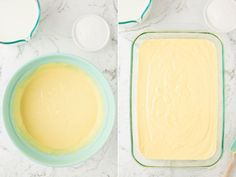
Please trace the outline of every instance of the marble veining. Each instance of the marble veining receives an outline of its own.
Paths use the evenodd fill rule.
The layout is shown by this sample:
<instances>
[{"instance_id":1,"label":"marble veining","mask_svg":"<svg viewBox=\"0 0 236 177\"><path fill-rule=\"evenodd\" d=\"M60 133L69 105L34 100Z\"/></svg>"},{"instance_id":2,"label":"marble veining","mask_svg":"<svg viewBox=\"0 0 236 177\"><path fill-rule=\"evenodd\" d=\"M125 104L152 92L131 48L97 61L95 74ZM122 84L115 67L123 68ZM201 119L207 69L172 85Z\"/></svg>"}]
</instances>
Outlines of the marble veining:
<instances>
[{"instance_id":1,"label":"marble veining","mask_svg":"<svg viewBox=\"0 0 236 177\"><path fill-rule=\"evenodd\" d=\"M108 80L113 89L114 94L116 95L116 86L117 78L116 74L117 48L117 31L116 27L117 11L117 5L116 0L40 0L41 6L41 19L37 31L30 42L26 43L22 43L15 45L0 45L0 77L2 86L6 84L13 73L23 64L38 56L57 53L65 53L79 56L86 59L100 70ZM41 165L25 157L13 144L10 140L2 124L2 118L1 116L0 125L0 177L83 177L92 177L96 176L101 177L117 177L117 125L114 126L112 133L104 147L95 155L85 162L76 166L61 168L54 168ZM82 15L89 14L91 13L99 15L106 19L110 26L112 32L110 45L103 50L95 53L89 53L79 50L73 42L71 35L72 26L75 19Z\"/></svg>"},{"instance_id":2,"label":"marble veining","mask_svg":"<svg viewBox=\"0 0 236 177\"><path fill-rule=\"evenodd\" d=\"M131 154L129 118L129 97L130 53L130 49L132 42L137 35L145 31L161 31L165 30L180 31L210 31L205 24L203 16L203 12L207 1L203 0L167 0L165 5L166 9L159 15L157 14L156 7L153 8L148 19L142 24L131 28L119 27L119 35L118 39L119 43L118 84L118 125L119 123L118 134L119 174L123 177L137 177L135 176L144 177L220 177L222 176L231 157L230 148L234 138L236 137L236 108L235 110L236 102L236 30L233 31L227 34L217 34L222 40L224 44L225 56L225 143L224 148L225 148L223 156L217 164L211 167L207 168L145 168L136 163L132 157ZM236 171L231 176L236 176Z\"/></svg>"}]
</instances>

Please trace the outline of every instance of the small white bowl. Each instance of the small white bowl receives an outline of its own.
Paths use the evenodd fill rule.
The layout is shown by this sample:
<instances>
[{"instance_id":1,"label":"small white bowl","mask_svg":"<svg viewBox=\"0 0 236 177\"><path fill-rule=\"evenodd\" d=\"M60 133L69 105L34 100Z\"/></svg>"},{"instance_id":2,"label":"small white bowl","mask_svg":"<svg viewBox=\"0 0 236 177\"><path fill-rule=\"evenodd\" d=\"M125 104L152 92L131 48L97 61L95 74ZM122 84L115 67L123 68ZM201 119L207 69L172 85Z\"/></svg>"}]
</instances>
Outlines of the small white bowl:
<instances>
[{"instance_id":1,"label":"small white bowl","mask_svg":"<svg viewBox=\"0 0 236 177\"><path fill-rule=\"evenodd\" d=\"M217 32L223 33L227 33L236 29L236 16L233 15L232 17L233 21L229 23L232 23L227 25L223 22L226 20L228 20L229 16L227 15L232 15L233 9L234 8L236 12L236 2L232 1L234 0L209 0L206 6L205 5L204 14L204 18L205 22L210 29ZM218 2L216 1L220 1L218 3L221 1L223 2L221 3L230 3L229 6L230 9L226 9L226 7L222 6L218 7L222 10L214 13L218 13L218 15L221 15L221 19L217 19L222 21L221 27L220 28L219 24L214 24L216 19L213 18L218 18L214 15L212 14L213 17L209 17L209 8L215 8L217 4L213 4L216 3ZM215 10L217 9L213 9Z\"/></svg>"},{"instance_id":2,"label":"small white bowl","mask_svg":"<svg viewBox=\"0 0 236 177\"><path fill-rule=\"evenodd\" d=\"M108 23L101 17L100 16L91 14L92 15L85 15L80 17L74 22L72 30L72 36L73 40L78 47L82 50L90 52L93 52L98 51L102 49L106 46L110 39L110 29Z\"/></svg>"}]
</instances>

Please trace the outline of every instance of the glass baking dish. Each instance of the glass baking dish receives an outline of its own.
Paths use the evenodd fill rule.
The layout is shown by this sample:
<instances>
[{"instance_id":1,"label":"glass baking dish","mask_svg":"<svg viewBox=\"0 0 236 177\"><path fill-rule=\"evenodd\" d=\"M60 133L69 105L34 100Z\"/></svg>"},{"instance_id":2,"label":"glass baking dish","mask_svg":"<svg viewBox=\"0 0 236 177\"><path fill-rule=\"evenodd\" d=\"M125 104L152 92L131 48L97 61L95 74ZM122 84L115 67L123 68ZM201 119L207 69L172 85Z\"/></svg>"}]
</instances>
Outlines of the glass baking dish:
<instances>
[{"instance_id":1,"label":"glass baking dish","mask_svg":"<svg viewBox=\"0 0 236 177\"><path fill-rule=\"evenodd\" d=\"M132 44L131 57L130 90L130 113L131 135L131 140L132 156L137 162L143 166L148 167L206 167L211 166L218 162L223 154L224 140L224 111L225 107L224 100L224 49L222 41L214 34L207 32L144 32L136 37ZM148 159L143 156L139 149L138 144L137 112L136 106L137 98L137 91L138 69L138 62L139 64L138 56L138 52L139 48L144 41L150 39L172 39L170 38L179 39L206 39L214 43L217 50L218 68L218 79L219 87L218 85L219 93L219 101L218 110L219 112L217 130L217 147L216 152L210 159L204 160L158 160Z\"/></svg>"}]
</instances>

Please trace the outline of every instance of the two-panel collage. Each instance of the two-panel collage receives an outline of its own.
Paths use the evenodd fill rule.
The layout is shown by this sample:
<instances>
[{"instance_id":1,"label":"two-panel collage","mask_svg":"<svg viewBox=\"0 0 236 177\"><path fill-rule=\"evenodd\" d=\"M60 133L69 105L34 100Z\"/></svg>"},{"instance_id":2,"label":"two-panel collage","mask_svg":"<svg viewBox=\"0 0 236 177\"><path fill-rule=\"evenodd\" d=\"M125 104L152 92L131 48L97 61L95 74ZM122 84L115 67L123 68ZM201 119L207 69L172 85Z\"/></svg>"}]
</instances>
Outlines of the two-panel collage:
<instances>
[{"instance_id":1,"label":"two-panel collage","mask_svg":"<svg viewBox=\"0 0 236 177\"><path fill-rule=\"evenodd\" d=\"M0 177L236 177L236 0L0 0L0 171Z\"/></svg>"}]
</instances>

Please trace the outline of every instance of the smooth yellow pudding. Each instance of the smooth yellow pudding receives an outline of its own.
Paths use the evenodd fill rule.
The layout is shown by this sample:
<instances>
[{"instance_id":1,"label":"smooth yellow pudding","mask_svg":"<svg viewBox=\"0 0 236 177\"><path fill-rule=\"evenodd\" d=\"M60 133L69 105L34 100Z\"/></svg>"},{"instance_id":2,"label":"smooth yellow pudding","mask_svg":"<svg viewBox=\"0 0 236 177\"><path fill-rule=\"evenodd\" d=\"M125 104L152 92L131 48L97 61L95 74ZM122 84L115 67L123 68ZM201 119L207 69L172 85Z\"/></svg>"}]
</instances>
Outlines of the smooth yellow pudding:
<instances>
[{"instance_id":1,"label":"smooth yellow pudding","mask_svg":"<svg viewBox=\"0 0 236 177\"><path fill-rule=\"evenodd\" d=\"M13 100L13 112L15 121L18 131L20 131L26 139L43 151L55 153L64 153L76 150L88 144L95 136L102 124L104 111L103 110L103 100L99 89L95 82L87 73L80 69L71 65L60 63L52 63L40 66L34 73L17 87Z\"/></svg>"},{"instance_id":2,"label":"smooth yellow pudding","mask_svg":"<svg viewBox=\"0 0 236 177\"><path fill-rule=\"evenodd\" d=\"M143 42L139 49L138 77L137 86L137 112L138 144L139 150L145 158L163 160L207 160L215 154L217 145L218 106L218 70L217 51L215 45L207 39L151 39Z\"/></svg>"}]
</instances>

